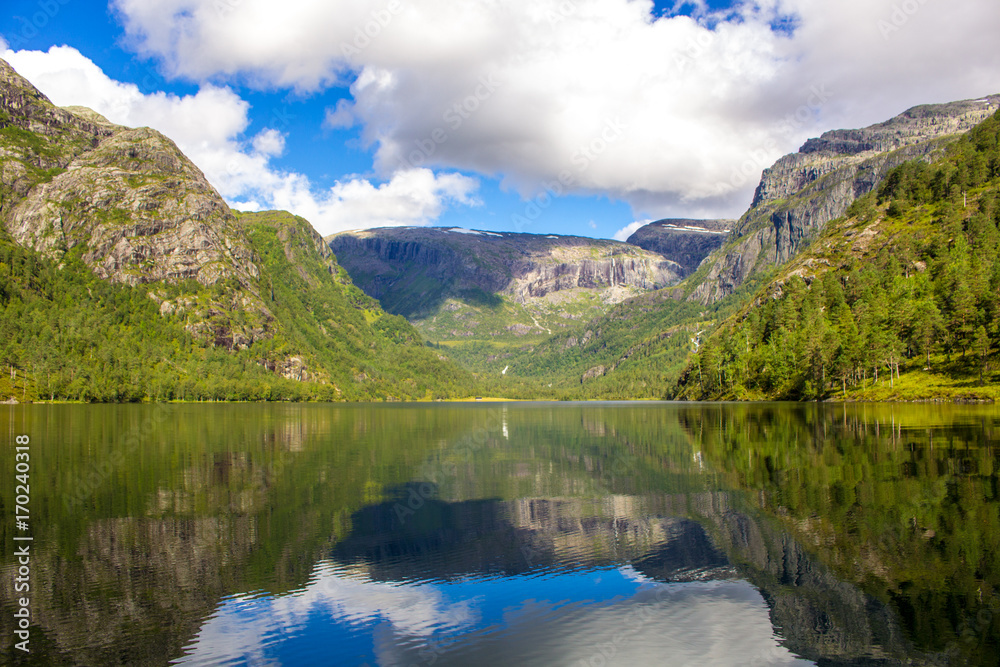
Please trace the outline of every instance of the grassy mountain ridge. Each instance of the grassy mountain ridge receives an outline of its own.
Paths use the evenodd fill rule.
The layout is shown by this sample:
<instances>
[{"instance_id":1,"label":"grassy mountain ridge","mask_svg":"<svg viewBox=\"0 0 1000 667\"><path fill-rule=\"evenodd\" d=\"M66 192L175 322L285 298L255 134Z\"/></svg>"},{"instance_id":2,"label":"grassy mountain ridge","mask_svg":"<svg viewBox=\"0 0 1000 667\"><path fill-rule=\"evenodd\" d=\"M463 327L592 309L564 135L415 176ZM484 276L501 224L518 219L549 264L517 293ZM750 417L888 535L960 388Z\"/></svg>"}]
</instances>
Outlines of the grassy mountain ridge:
<instances>
[{"instance_id":1,"label":"grassy mountain ridge","mask_svg":"<svg viewBox=\"0 0 1000 667\"><path fill-rule=\"evenodd\" d=\"M295 341L297 348L314 349L321 366L341 378L344 383L355 383L373 397L393 386L401 394L416 398L425 398L468 394L470 378L439 353L425 346L419 333L401 316L386 313L375 300L364 294L337 263L324 241L306 220L285 212L241 213L238 220L245 226L254 248L263 257L267 283L276 317L283 323L289 341Z\"/></svg>"},{"instance_id":2,"label":"grassy mountain ridge","mask_svg":"<svg viewBox=\"0 0 1000 667\"><path fill-rule=\"evenodd\" d=\"M993 348L1000 343L997 253L995 116L962 135L996 98L916 109L877 127L826 133L766 171L752 206L723 246L682 282L677 282L714 243L691 245L686 267L633 245L606 240L451 229L397 228L345 233L324 241L304 219L280 212L235 214L173 142L150 129L118 127L86 109L58 109L0 61L0 366L0 398L98 400L334 400L423 399L484 394L523 398L814 398L834 395L876 398L923 396L991 398ZM725 288L705 299L705 285L722 285L717 268L733 259ZM909 387L918 376L941 390ZM848 219L835 217L851 200ZM679 235L673 224L657 231Z\"/></svg>"},{"instance_id":3,"label":"grassy mountain ridge","mask_svg":"<svg viewBox=\"0 0 1000 667\"><path fill-rule=\"evenodd\" d=\"M525 337L503 336L502 324L511 314L482 303L450 306L425 319L410 317L427 336L447 347L454 359L478 375L485 394L521 397L570 398L660 398L670 395L695 354L719 325L751 303L764 304L757 292L781 274L783 263L793 260L858 198L868 192L877 191L897 166L915 159L925 164L948 154L948 148L1000 103L996 96L985 99L917 107L883 123L857 130L836 130L807 142L798 153L786 156L765 172L750 210L735 223L701 221L700 226L715 232L733 228L727 237L684 229L695 221L662 221L645 227L646 245L665 242L669 251L687 252L685 273L700 263L680 284L630 298L603 310L590 309L564 321L542 333L537 326ZM426 288L428 275L405 272L391 276L373 261L347 267L365 274L369 292L385 301ZM471 253L456 252L419 261L418 244L401 243L390 252L426 274L426 264L460 265ZM356 248L344 243L337 249L345 263ZM485 323L490 335L475 334ZM720 241L722 247L701 261ZM480 267L473 262L468 271L475 273ZM680 390L678 396L698 396ZM397 295L396 281L404 287ZM745 397L770 395L749 393Z\"/></svg>"},{"instance_id":4,"label":"grassy mountain ridge","mask_svg":"<svg viewBox=\"0 0 1000 667\"><path fill-rule=\"evenodd\" d=\"M735 293L707 306L685 300L679 288L661 290L637 297L616 306L607 313L536 344L515 346L484 342L471 346L449 346L453 359L477 372L486 393L524 398L538 396L547 398L620 400L665 398L688 363L692 352L704 335L744 304L766 275L751 279Z\"/></svg>"},{"instance_id":5,"label":"grassy mountain ridge","mask_svg":"<svg viewBox=\"0 0 1000 667\"><path fill-rule=\"evenodd\" d=\"M783 389L749 389L737 384L728 391L705 391L701 385L705 374L698 363L689 362L693 353L715 365L713 354L722 346L729 360L746 357L736 352L737 342L750 349L762 339L738 329L712 334L719 325L733 317L749 318L769 308L777 285L787 280L790 273L812 275L819 267L832 265L851 256L851 243L828 248L821 258L787 248L791 264L779 263L753 252L746 254L747 224L762 224L774 207L789 209L808 207L825 189L843 187L843 175L834 171L804 179L805 186L776 199L760 193L781 180L764 174L756 205L739 223L745 227L678 286L622 303L616 310L544 342L500 355L509 375L523 378L526 386L551 383L560 396L594 398L671 397L684 398L809 398L815 395L815 382L831 384L830 360L818 365L819 378L807 386L801 376ZM962 205L978 206L979 194L970 184L982 189L993 165L989 152L992 117L965 134L948 134L927 139L922 136L928 118L936 119L941 109L929 106L914 122L909 135L873 145L859 140L871 138L864 131L829 133L809 147L808 153L837 150L856 157L850 160L851 178L857 178L867 164L878 169L868 174L870 195L854 203L852 213L879 206L897 216L913 204L907 200L893 204L886 199L902 174L920 173L923 198L934 187L940 200L951 197L955 206L959 191L965 191ZM990 392L967 386L979 380L955 380L970 373L965 359L955 360L953 354L943 359L937 374L900 393L873 387L858 357L854 367L859 379L857 398L890 399L912 396L955 398L990 398ZM698 293L710 278L717 259L732 252L748 270L721 295L703 304ZM760 360L761 368L795 367L802 359L789 361L797 341L778 339L770 350L784 361ZM820 242L842 233L840 219L817 227L799 242L805 250L810 237ZM965 103L944 106L945 111L962 111L946 117L960 129L978 112ZM950 268L953 273L993 265L986 257ZM937 155L948 174L933 176L927 162ZM895 230L894 234L905 241L914 233L911 223ZM855 259L859 267L873 259L863 254ZM495 362L487 368L492 378L500 371ZM867 341L858 347L881 349L876 342ZM869 377L875 374L875 365L867 362ZM966 326L965 345L972 340ZM928 380L936 389L925 389ZM578 353L574 347L585 340Z\"/></svg>"},{"instance_id":6,"label":"grassy mountain ridge","mask_svg":"<svg viewBox=\"0 0 1000 667\"><path fill-rule=\"evenodd\" d=\"M855 199L877 188L887 173L900 164L915 159L934 160L943 148L995 112L1000 103L1000 96L994 95L981 99L914 107L891 119L865 128L825 132L821 137L808 140L798 152L786 155L764 171L750 208L733 227L725 245L702 264L694 279L689 282L692 298L703 303L709 303L731 293L750 276L788 261L820 234L827 223L843 215Z\"/></svg>"}]
</instances>

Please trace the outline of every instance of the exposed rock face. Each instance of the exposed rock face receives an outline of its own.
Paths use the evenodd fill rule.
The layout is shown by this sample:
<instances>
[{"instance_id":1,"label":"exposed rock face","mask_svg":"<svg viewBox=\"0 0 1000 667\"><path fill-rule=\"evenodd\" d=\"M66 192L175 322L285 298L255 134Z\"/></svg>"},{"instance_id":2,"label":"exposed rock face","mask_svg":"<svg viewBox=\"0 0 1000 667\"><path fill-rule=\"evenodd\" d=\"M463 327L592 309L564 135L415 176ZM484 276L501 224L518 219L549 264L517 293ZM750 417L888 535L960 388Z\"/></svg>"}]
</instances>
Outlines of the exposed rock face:
<instances>
[{"instance_id":1,"label":"exposed rock face","mask_svg":"<svg viewBox=\"0 0 1000 667\"><path fill-rule=\"evenodd\" d=\"M141 289L117 288L114 293L153 300L167 331L152 334L165 351L186 332L201 346L251 351L246 360L287 379L325 386L344 398L374 398L391 392L413 398L427 394L406 372L398 382L393 367L402 353L425 359L430 378L458 373L446 358L423 348L416 331L381 311L376 302L363 294L335 262L331 250L306 220L281 211L235 215L201 172L169 139L152 129L115 126L89 108L58 108L0 59L0 241L6 247L17 244L53 258L54 264L88 281L95 277ZM164 375L195 375L169 358L168 350L161 359L142 360L150 365L164 363ZM361 369L385 371L359 388L351 380ZM284 333L280 346L256 345ZM238 371L240 366L223 359L221 366ZM114 308L118 301L111 300L95 306ZM155 316L139 301L143 317ZM243 370L259 370L242 363ZM196 358L190 367L202 367Z\"/></svg>"},{"instance_id":2,"label":"exposed rock face","mask_svg":"<svg viewBox=\"0 0 1000 667\"><path fill-rule=\"evenodd\" d=\"M831 220L843 215L854 200L876 188L889 170L906 161L918 158L929 158L955 136L967 131L997 110L1000 100L999 95L979 100L916 107L888 121L862 129L832 131L806 142L797 153L785 156L764 172L750 209L737 223L726 246L713 255L708 275L693 291L691 298L703 303L711 303L731 293L750 276L759 271L788 260L807 244Z\"/></svg>"},{"instance_id":3,"label":"exposed rock face","mask_svg":"<svg viewBox=\"0 0 1000 667\"><path fill-rule=\"evenodd\" d=\"M444 313L450 323L443 330L444 337L467 337L476 332L490 336L492 331L477 331L482 313L465 312L464 308L498 308L505 303L526 321L510 320L511 312L495 316L504 320L498 331L509 334L551 332L552 326L561 326L583 308L602 308L635 295L677 283L684 270L676 263L635 246L614 241L580 237L484 232L438 228L383 228L337 234L327 239L341 264L360 288L380 301L385 309L415 320L427 320ZM432 330L424 334L439 339Z\"/></svg>"},{"instance_id":4,"label":"exposed rock face","mask_svg":"<svg viewBox=\"0 0 1000 667\"><path fill-rule=\"evenodd\" d=\"M103 278L132 284L165 280L173 281L193 278L206 285L234 276L244 285L259 274L249 245L228 208L197 168L164 136L148 128L120 129L93 149L74 159L65 171L46 183L39 184L11 211L6 226L17 241L42 252L54 253L86 244L84 259Z\"/></svg>"},{"instance_id":5,"label":"exposed rock face","mask_svg":"<svg viewBox=\"0 0 1000 667\"><path fill-rule=\"evenodd\" d=\"M430 528L398 529L397 502L369 505L353 516L350 536L335 547L332 556L341 562L361 564L373 579L399 581L413 576L417 569L442 579L467 576L483 571L521 574L538 567L605 567L631 560L639 571L660 581L680 582L713 579L720 580L737 578L725 555L714 546L701 525L690 519L649 515L639 511L643 499L630 496L613 496L606 498L598 516L583 515L588 505L577 498L554 499L541 497L521 498L509 501L475 500L449 502L430 497L425 511L434 511L443 519Z\"/></svg>"},{"instance_id":6,"label":"exposed rock face","mask_svg":"<svg viewBox=\"0 0 1000 667\"><path fill-rule=\"evenodd\" d=\"M684 276L694 272L707 256L722 245L736 222L735 220L664 219L646 225L640 228L629 237L626 242L659 254L682 266Z\"/></svg>"},{"instance_id":7,"label":"exposed rock face","mask_svg":"<svg viewBox=\"0 0 1000 667\"><path fill-rule=\"evenodd\" d=\"M654 497L608 496L601 513L581 520L584 506L578 499L521 498L511 501L473 500L450 502L430 497L424 510L441 518L428 528L398 528L397 501L366 507L353 516L350 536L335 547L332 556L337 561L361 565L374 580L399 581L419 576L451 579L485 571L519 575L537 567L554 568L564 564L565 554L572 554L571 567L601 567L626 562L645 577L658 582L716 581L746 579L760 590L769 607L773 626L780 631L789 650L820 663L905 665L926 663L930 656L922 655L907 639L892 608L835 575L789 535L760 517L732 509L729 494L712 492ZM650 510L650 505L693 513L696 520Z\"/></svg>"},{"instance_id":8,"label":"exposed rock face","mask_svg":"<svg viewBox=\"0 0 1000 667\"><path fill-rule=\"evenodd\" d=\"M600 289L618 286L649 290L673 284L679 280L680 268L676 263L622 243L579 237L506 233L458 231L442 228L383 228L337 234L328 239L331 248L357 284L368 294L396 306L387 308L408 316L429 298L474 289L507 295L519 302L574 288ZM417 274L426 280L419 292L414 287ZM407 302L396 305L400 292L407 293Z\"/></svg>"},{"instance_id":9,"label":"exposed rock face","mask_svg":"<svg viewBox=\"0 0 1000 667\"><path fill-rule=\"evenodd\" d=\"M545 296L552 292L576 288L599 289L615 286L633 287L644 290L653 289L677 282L678 276L674 266L645 257L625 257L617 258L613 256L594 260L586 259L574 261L571 257L556 264L542 265L530 260L514 266L514 279L507 289L518 301Z\"/></svg>"},{"instance_id":10,"label":"exposed rock face","mask_svg":"<svg viewBox=\"0 0 1000 667\"><path fill-rule=\"evenodd\" d=\"M72 157L94 147L101 139L112 135L115 127L98 114L88 110L89 114L78 114L79 107L64 109L57 108L39 91L10 67L8 63L0 58L0 128L13 127L32 132L47 138L50 144L44 151L34 154L24 151L12 151L5 145L3 157L13 156L34 166L45 168L65 166Z\"/></svg>"},{"instance_id":11,"label":"exposed rock face","mask_svg":"<svg viewBox=\"0 0 1000 667\"><path fill-rule=\"evenodd\" d=\"M103 278L128 284L193 278L206 285L231 277L246 286L259 275L250 245L229 209L198 168L168 139L150 128L130 129L112 124L88 109L59 109L4 62L0 62L0 157L3 161L1 221L18 243L55 256L84 244L83 259ZM49 141L41 146L39 134Z\"/></svg>"}]
</instances>

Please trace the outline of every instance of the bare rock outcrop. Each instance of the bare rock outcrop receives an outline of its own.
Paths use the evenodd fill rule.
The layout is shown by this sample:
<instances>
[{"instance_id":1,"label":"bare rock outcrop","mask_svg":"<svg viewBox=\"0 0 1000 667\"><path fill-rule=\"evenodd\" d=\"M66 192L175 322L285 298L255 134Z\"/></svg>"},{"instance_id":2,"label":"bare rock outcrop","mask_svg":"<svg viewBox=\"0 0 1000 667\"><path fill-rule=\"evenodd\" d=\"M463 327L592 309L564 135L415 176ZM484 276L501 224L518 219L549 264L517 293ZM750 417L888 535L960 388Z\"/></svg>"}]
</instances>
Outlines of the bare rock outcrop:
<instances>
[{"instance_id":1,"label":"bare rock outcrop","mask_svg":"<svg viewBox=\"0 0 1000 667\"><path fill-rule=\"evenodd\" d=\"M91 110L80 107L60 109L0 59L0 209L0 221L18 243L56 257L81 245L83 259L102 278L129 284L196 279L206 286L231 277L244 286L259 275L250 244L229 208L200 171L168 138L149 128L134 129L115 125Z\"/></svg>"},{"instance_id":2,"label":"bare rock outcrop","mask_svg":"<svg viewBox=\"0 0 1000 667\"><path fill-rule=\"evenodd\" d=\"M890 170L904 162L915 159L929 159L955 137L969 130L1000 108L1000 94L983 99L915 107L892 119L863 129L831 131L806 142L797 153L784 156L763 173L751 207L738 221L725 245L709 257L710 268L706 277L693 291L690 298L708 304L730 294L753 274L789 260L821 231L828 222L843 215L856 199L874 190Z\"/></svg>"},{"instance_id":3,"label":"bare rock outcrop","mask_svg":"<svg viewBox=\"0 0 1000 667\"><path fill-rule=\"evenodd\" d=\"M168 138L148 128L131 129L121 128L94 148L73 159L64 171L50 181L36 185L10 212L5 225L17 242L48 254L58 254L84 244L83 258L100 277L128 284L193 278L206 285L233 276L243 285L260 275L248 242L235 222L235 217L205 178Z\"/></svg>"}]
</instances>

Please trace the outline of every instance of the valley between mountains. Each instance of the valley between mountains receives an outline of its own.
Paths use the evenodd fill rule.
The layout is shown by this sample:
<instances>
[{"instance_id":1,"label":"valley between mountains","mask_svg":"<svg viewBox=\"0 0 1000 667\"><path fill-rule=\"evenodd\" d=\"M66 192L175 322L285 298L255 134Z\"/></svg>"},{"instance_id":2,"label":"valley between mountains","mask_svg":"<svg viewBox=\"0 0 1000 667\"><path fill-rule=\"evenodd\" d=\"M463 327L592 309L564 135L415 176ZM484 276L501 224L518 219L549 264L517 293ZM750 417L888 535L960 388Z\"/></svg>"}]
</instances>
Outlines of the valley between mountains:
<instances>
[{"instance_id":1,"label":"valley between mountains","mask_svg":"<svg viewBox=\"0 0 1000 667\"><path fill-rule=\"evenodd\" d=\"M996 362L1000 348L1000 96L914 108L873 127L828 132L766 169L748 210L737 220L660 220L642 227L625 241L452 228L390 227L319 236L308 221L285 212L235 213L173 141L152 129L117 126L87 108L58 108L6 63L0 60L0 397L13 401L319 400L323 401L438 400L483 396L530 399L753 399L994 400L1000 392Z\"/></svg>"}]
</instances>

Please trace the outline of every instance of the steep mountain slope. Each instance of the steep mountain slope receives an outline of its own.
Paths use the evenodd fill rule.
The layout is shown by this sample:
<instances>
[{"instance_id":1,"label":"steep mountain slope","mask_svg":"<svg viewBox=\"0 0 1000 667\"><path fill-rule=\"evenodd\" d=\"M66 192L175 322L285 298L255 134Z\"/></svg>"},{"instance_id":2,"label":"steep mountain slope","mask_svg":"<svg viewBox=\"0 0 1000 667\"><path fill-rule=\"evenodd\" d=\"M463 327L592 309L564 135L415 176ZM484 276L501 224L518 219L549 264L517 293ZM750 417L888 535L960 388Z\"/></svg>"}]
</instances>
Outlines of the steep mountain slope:
<instances>
[{"instance_id":1,"label":"steep mountain slope","mask_svg":"<svg viewBox=\"0 0 1000 667\"><path fill-rule=\"evenodd\" d=\"M194 278L207 285L232 276L245 286L256 277L252 254L228 207L202 174L168 138L148 128L132 129L113 125L92 111L58 109L4 62L0 61L0 153L3 159L1 211L5 227L18 243L53 257L79 245L87 245L83 260L102 278L131 284L167 279Z\"/></svg>"},{"instance_id":2,"label":"steep mountain slope","mask_svg":"<svg viewBox=\"0 0 1000 667\"><path fill-rule=\"evenodd\" d=\"M931 159L949 142L989 116L1000 106L1000 94L977 100L915 107L888 121L862 129L832 131L806 142L798 152L784 157L764 172L750 209L735 226L728 241L702 268L688 286L692 298L702 303L710 303L732 292L751 275L787 261L819 234L828 222L844 214L855 199L875 189L888 172L897 165L916 158Z\"/></svg>"},{"instance_id":3,"label":"steep mountain slope","mask_svg":"<svg viewBox=\"0 0 1000 667\"><path fill-rule=\"evenodd\" d=\"M295 350L310 351L318 366L335 378L339 386L349 385L366 397L375 398L389 393L395 397L428 398L435 396L467 396L471 390L469 376L438 353L425 346L419 334L403 317L386 313L377 302L354 285L346 271L338 264L324 241L306 220L285 212L241 213L239 219L262 261L261 291L281 328L274 341L286 345L289 355Z\"/></svg>"},{"instance_id":4,"label":"steep mountain slope","mask_svg":"<svg viewBox=\"0 0 1000 667\"><path fill-rule=\"evenodd\" d=\"M730 220L665 219L650 223L640 228L629 237L626 242L659 254L681 265L685 277L693 273L707 256L723 244L736 221Z\"/></svg>"},{"instance_id":5,"label":"steep mountain slope","mask_svg":"<svg viewBox=\"0 0 1000 667\"><path fill-rule=\"evenodd\" d=\"M381 302L386 310L406 316L431 340L504 339L515 341L542 336L566 328L573 320L589 319L631 296L678 282L682 267L658 255L624 243L580 237L549 236L438 228L383 228L337 234L327 239L338 259L358 286Z\"/></svg>"},{"instance_id":6,"label":"steep mountain slope","mask_svg":"<svg viewBox=\"0 0 1000 667\"><path fill-rule=\"evenodd\" d=\"M188 297L198 303L197 312L212 313L211 318L189 322L189 331L214 344L219 337L251 342L266 335L271 317L254 284L260 273L248 240L228 207L193 163L166 137L148 128L132 129L112 124L94 112L86 109L59 109L0 59L0 222L16 243L57 261L68 252L76 253L99 278L131 285L166 280L176 282L193 279L206 288L226 280L239 289L239 307L249 315L238 323L227 317L232 299L212 299L206 290Z\"/></svg>"},{"instance_id":7,"label":"steep mountain slope","mask_svg":"<svg viewBox=\"0 0 1000 667\"><path fill-rule=\"evenodd\" d=\"M308 222L283 213L236 217L200 172L169 139L148 128L132 129L113 125L92 111L59 109L0 60L0 313L0 362L11 370L0 381L0 394L25 399L41 397L92 400L136 400L153 398L272 399L304 398L363 399L468 394L469 376L421 343L419 334L401 318L389 315L353 285Z\"/></svg>"},{"instance_id":8,"label":"steep mountain slope","mask_svg":"<svg viewBox=\"0 0 1000 667\"><path fill-rule=\"evenodd\" d=\"M676 395L683 397L785 398L808 399L827 397L882 399L918 398L994 400L998 397L993 361L1000 337L1000 117L1000 111L947 148L944 158L930 165L918 160L906 163L890 172L878 190L853 203L846 216L831 223L807 250L782 267L775 279L764 285L752 301L711 336L681 378Z\"/></svg>"},{"instance_id":9,"label":"steep mountain slope","mask_svg":"<svg viewBox=\"0 0 1000 667\"><path fill-rule=\"evenodd\" d=\"M491 383L516 393L547 392L553 396L599 398L663 397L686 367L688 357L698 350L719 324L754 300L755 305L764 302L757 292L777 274L780 260L807 246L822 231L798 228L801 235L792 242L777 233L788 220L801 220L802 216L827 224L836 211L849 208L854 199L854 185L864 179L863 190L879 187L890 171L912 151L920 161L932 160L961 138L974 119L986 114L987 102L963 102L952 104L917 108L882 125L864 131L827 133L823 139L808 143L811 152L785 158L764 175L757 206L744 215L724 247L711 256L680 285L622 303L604 315L529 346L504 350L484 346L475 354L456 351L457 358L478 371ZM719 289L720 266L741 266L740 272ZM810 161L831 170L823 176L810 171ZM748 233L746 225L756 220L762 226ZM990 98L988 104L995 110L999 98ZM874 152L900 145L891 153ZM779 217L780 225L771 221L772 212ZM846 187L851 193L839 198ZM699 396L698 391L681 396ZM938 132L937 138L923 138Z\"/></svg>"}]
</instances>

